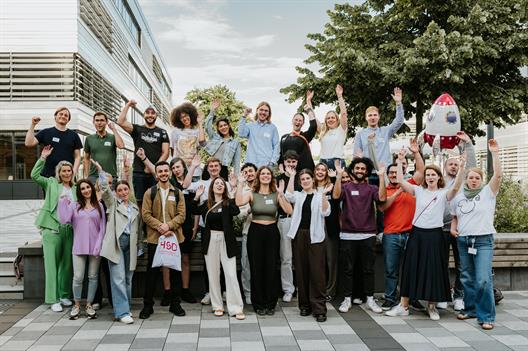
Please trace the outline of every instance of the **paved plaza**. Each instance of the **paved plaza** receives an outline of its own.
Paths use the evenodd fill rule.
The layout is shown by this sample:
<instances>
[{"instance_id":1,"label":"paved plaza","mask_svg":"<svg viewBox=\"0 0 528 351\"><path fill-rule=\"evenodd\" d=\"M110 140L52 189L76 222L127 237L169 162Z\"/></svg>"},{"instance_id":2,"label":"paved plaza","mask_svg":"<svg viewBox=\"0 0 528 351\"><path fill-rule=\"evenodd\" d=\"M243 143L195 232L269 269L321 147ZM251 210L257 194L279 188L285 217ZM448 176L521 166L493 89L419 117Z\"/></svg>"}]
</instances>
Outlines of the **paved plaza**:
<instances>
[{"instance_id":1,"label":"paved plaza","mask_svg":"<svg viewBox=\"0 0 528 351\"><path fill-rule=\"evenodd\" d=\"M300 317L294 300L289 304L282 303L274 316L260 317L246 307L247 320L241 321L226 317L215 317L210 311L210 306L182 304L187 313L186 317L175 317L164 307L155 306L155 313L147 320L137 320L131 325L124 325L118 322L113 322L111 309L106 307L99 311L97 319L89 320L84 317L77 320L68 320L69 308L61 313L54 313L45 305L29 301L17 302L4 310L0 309L0 327L4 331L0 336L0 350L173 350L177 351L192 350L395 350L528 350L528 292L505 292L505 298L498 307L497 322L494 330L486 332L482 331L475 320L457 321L452 310L442 310L440 322L431 321L423 312L413 312L410 317L392 318L366 312L362 307L356 306L348 313L342 314L336 311L335 306L328 304L328 322L318 323L311 317ZM142 305L137 299L132 311L136 317Z\"/></svg>"},{"instance_id":2,"label":"paved plaza","mask_svg":"<svg viewBox=\"0 0 528 351\"><path fill-rule=\"evenodd\" d=\"M13 253L26 242L32 242L40 239L40 235L34 224L36 218L43 202L42 200L0 200L0 253L5 252Z\"/></svg>"}]
</instances>

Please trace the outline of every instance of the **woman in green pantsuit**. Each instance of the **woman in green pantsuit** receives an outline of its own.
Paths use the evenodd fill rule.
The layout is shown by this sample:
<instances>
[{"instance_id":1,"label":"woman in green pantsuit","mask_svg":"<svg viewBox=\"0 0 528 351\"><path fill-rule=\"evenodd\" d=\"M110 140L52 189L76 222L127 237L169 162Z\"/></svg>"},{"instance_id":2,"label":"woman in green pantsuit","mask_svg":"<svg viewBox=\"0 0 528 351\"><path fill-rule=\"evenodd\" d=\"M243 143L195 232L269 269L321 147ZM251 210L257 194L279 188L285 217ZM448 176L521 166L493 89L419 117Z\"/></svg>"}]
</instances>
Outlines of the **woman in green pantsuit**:
<instances>
[{"instance_id":1,"label":"woman in green pantsuit","mask_svg":"<svg viewBox=\"0 0 528 351\"><path fill-rule=\"evenodd\" d=\"M53 152L53 147L47 146L42 149L41 155L31 172L31 177L45 192L45 199L35 223L41 229L44 258L45 278L45 303L51 304L51 309L56 312L62 312L62 306L71 306L72 282L72 255L73 233L71 224L61 225L57 214L58 199L63 195L70 197L72 201L76 201L76 190L73 181L74 176L72 163L63 160L57 164L54 177L45 177L40 174L44 166L46 158Z\"/></svg>"}]
</instances>

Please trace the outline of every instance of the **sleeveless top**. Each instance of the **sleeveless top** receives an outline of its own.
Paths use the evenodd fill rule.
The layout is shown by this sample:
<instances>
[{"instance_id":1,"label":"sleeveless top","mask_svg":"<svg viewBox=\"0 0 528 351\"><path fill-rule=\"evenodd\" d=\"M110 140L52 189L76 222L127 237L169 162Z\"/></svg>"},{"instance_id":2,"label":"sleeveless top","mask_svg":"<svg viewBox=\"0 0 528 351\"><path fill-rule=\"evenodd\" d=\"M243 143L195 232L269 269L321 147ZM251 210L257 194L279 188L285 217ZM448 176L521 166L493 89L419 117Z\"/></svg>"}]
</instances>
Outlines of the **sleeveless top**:
<instances>
[{"instance_id":1,"label":"sleeveless top","mask_svg":"<svg viewBox=\"0 0 528 351\"><path fill-rule=\"evenodd\" d=\"M277 219L278 203L278 196L277 192L266 195L263 195L256 192L252 192L253 200L251 206L252 220L259 220L274 221Z\"/></svg>"}]
</instances>

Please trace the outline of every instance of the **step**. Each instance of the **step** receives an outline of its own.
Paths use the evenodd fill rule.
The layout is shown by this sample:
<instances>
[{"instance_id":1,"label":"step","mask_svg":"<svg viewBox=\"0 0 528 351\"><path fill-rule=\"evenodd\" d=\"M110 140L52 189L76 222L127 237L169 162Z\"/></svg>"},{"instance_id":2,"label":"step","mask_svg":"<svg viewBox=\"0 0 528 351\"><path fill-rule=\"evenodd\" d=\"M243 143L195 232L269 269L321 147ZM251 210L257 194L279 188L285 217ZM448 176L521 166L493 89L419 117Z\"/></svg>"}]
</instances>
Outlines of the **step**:
<instances>
[{"instance_id":1,"label":"step","mask_svg":"<svg viewBox=\"0 0 528 351\"><path fill-rule=\"evenodd\" d=\"M23 285L0 284L0 299L11 299L9 300L16 299L23 299L23 295L24 289Z\"/></svg>"},{"instance_id":2,"label":"step","mask_svg":"<svg viewBox=\"0 0 528 351\"><path fill-rule=\"evenodd\" d=\"M0 275L0 286L9 285L13 285L11 286L18 285L19 285L23 287L23 278L19 280L18 280L14 274L8 275L1 275L1 272Z\"/></svg>"},{"instance_id":3,"label":"step","mask_svg":"<svg viewBox=\"0 0 528 351\"><path fill-rule=\"evenodd\" d=\"M1 272L5 271L9 271L13 272L13 263L16 257L16 256L9 255L11 256L0 256L0 277L1 275L2 277Z\"/></svg>"}]
</instances>

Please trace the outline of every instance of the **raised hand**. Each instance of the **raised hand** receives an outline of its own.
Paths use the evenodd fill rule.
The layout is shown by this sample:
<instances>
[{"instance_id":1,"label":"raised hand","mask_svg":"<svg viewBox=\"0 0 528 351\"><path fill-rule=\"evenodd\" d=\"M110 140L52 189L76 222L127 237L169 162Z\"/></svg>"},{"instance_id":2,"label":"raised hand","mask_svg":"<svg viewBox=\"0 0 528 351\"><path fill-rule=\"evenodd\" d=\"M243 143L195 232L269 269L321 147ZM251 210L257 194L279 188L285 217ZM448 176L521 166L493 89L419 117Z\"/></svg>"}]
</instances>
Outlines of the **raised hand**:
<instances>
[{"instance_id":1,"label":"raised hand","mask_svg":"<svg viewBox=\"0 0 528 351\"><path fill-rule=\"evenodd\" d=\"M238 176L238 182L243 184L244 183L246 182L247 178L246 172L244 171L245 172L241 172Z\"/></svg>"},{"instance_id":2,"label":"raised hand","mask_svg":"<svg viewBox=\"0 0 528 351\"><path fill-rule=\"evenodd\" d=\"M407 153L405 148L403 146L398 153L397 158L397 162L403 162Z\"/></svg>"},{"instance_id":3,"label":"raised hand","mask_svg":"<svg viewBox=\"0 0 528 351\"><path fill-rule=\"evenodd\" d=\"M336 170L332 169L328 169L328 176L332 178L336 177L337 173Z\"/></svg>"},{"instance_id":4,"label":"raised hand","mask_svg":"<svg viewBox=\"0 0 528 351\"><path fill-rule=\"evenodd\" d=\"M362 149L358 149L353 155L354 158L362 158L364 155L364 153Z\"/></svg>"},{"instance_id":5,"label":"raised hand","mask_svg":"<svg viewBox=\"0 0 528 351\"><path fill-rule=\"evenodd\" d=\"M141 159L139 160L144 160L146 156L143 148L138 148L137 153L136 151L136 155Z\"/></svg>"},{"instance_id":6,"label":"raised hand","mask_svg":"<svg viewBox=\"0 0 528 351\"><path fill-rule=\"evenodd\" d=\"M460 161L459 166L459 172L460 170L460 169L464 169L465 168L466 158L467 160L466 153L464 153L459 156Z\"/></svg>"},{"instance_id":7,"label":"raised hand","mask_svg":"<svg viewBox=\"0 0 528 351\"><path fill-rule=\"evenodd\" d=\"M342 97L343 93L343 87L339 84L337 84L335 89L336 93L336 94L338 97Z\"/></svg>"},{"instance_id":8,"label":"raised hand","mask_svg":"<svg viewBox=\"0 0 528 351\"><path fill-rule=\"evenodd\" d=\"M379 163L379 168L376 172L376 173L378 176L379 177L384 177L385 173L385 164L383 163Z\"/></svg>"},{"instance_id":9,"label":"raised hand","mask_svg":"<svg viewBox=\"0 0 528 351\"><path fill-rule=\"evenodd\" d=\"M294 177L296 174L297 173L295 167L288 166L287 168L286 166L286 170L287 174L291 177Z\"/></svg>"},{"instance_id":10,"label":"raised hand","mask_svg":"<svg viewBox=\"0 0 528 351\"><path fill-rule=\"evenodd\" d=\"M131 165L127 155L127 153L125 153L123 159L123 167L125 172L127 172L131 169L130 168Z\"/></svg>"},{"instance_id":11,"label":"raised hand","mask_svg":"<svg viewBox=\"0 0 528 351\"><path fill-rule=\"evenodd\" d=\"M312 90L308 90L306 94L306 102L311 104L312 98L313 100L314 92Z\"/></svg>"},{"instance_id":12,"label":"raised hand","mask_svg":"<svg viewBox=\"0 0 528 351\"><path fill-rule=\"evenodd\" d=\"M41 158L45 160L52 152L54 148L49 145L48 145L44 147L41 152Z\"/></svg>"},{"instance_id":13,"label":"raised hand","mask_svg":"<svg viewBox=\"0 0 528 351\"><path fill-rule=\"evenodd\" d=\"M402 92L401 88L397 87L394 88L394 92L392 95L393 100L394 100L397 105L402 103Z\"/></svg>"},{"instance_id":14,"label":"raised hand","mask_svg":"<svg viewBox=\"0 0 528 351\"><path fill-rule=\"evenodd\" d=\"M115 131L115 126L112 122L108 122L108 123L107 125L110 130Z\"/></svg>"},{"instance_id":15,"label":"raised hand","mask_svg":"<svg viewBox=\"0 0 528 351\"><path fill-rule=\"evenodd\" d=\"M469 136L464 131L460 131L456 133L458 138L466 143L469 143L471 140Z\"/></svg>"},{"instance_id":16,"label":"raised hand","mask_svg":"<svg viewBox=\"0 0 528 351\"><path fill-rule=\"evenodd\" d=\"M90 159L90 161L96 168L99 174L102 170L103 171L102 167L98 162L93 159Z\"/></svg>"},{"instance_id":17,"label":"raised hand","mask_svg":"<svg viewBox=\"0 0 528 351\"><path fill-rule=\"evenodd\" d=\"M33 116L32 119L32 121L31 122L33 127L35 127L41 120L41 118L37 116Z\"/></svg>"},{"instance_id":18,"label":"raised hand","mask_svg":"<svg viewBox=\"0 0 528 351\"><path fill-rule=\"evenodd\" d=\"M328 183L323 190L323 194L325 194L325 195L331 192L332 191L334 186L333 183Z\"/></svg>"},{"instance_id":19,"label":"raised hand","mask_svg":"<svg viewBox=\"0 0 528 351\"><path fill-rule=\"evenodd\" d=\"M243 115L244 117L248 117L251 114L252 110L251 108L247 107L245 107L244 110Z\"/></svg>"},{"instance_id":20,"label":"raised hand","mask_svg":"<svg viewBox=\"0 0 528 351\"><path fill-rule=\"evenodd\" d=\"M495 139L490 139L488 142L488 148L491 153L499 152L499 145Z\"/></svg>"},{"instance_id":21,"label":"raised hand","mask_svg":"<svg viewBox=\"0 0 528 351\"><path fill-rule=\"evenodd\" d=\"M212 110L217 110L220 105L220 101L217 99L216 99L212 101L210 106Z\"/></svg>"},{"instance_id":22,"label":"raised hand","mask_svg":"<svg viewBox=\"0 0 528 351\"><path fill-rule=\"evenodd\" d=\"M411 138L410 141L408 149L414 154L419 153L419 148L418 143L416 139L417 138Z\"/></svg>"},{"instance_id":23,"label":"raised hand","mask_svg":"<svg viewBox=\"0 0 528 351\"><path fill-rule=\"evenodd\" d=\"M202 125L204 121L204 113L202 111L198 111L197 121L198 125Z\"/></svg>"},{"instance_id":24,"label":"raised hand","mask_svg":"<svg viewBox=\"0 0 528 351\"><path fill-rule=\"evenodd\" d=\"M137 103L136 101L132 99L133 100L129 100L127 103L127 106L130 107L134 107L138 104Z\"/></svg>"},{"instance_id":25,"label":"raised hand","mask_svg":"<svg viewBox=\"0 0 528 351\"><path fill-rule=\"evenodd\" d=\"M342 175L343 171L344 173L344 169L341 165L341 161L340 163L339 160L336 160L335 163L335 168L338 176Z\"/></svg>"},{"instance_id":26,"label":"raised hand","mask_svg":"<svg viewBox=\"0 0 528 351\"><path fill-rule=\"evenodd\" d=\"M196 168L200 166L201 164L201 159L198 153L193 157L191 164L192 167Z\"/></svg>"},{"instance_id":27,"label":"raised hand","mask_svg":"<svg viewBox=\"0 0 528 351\"><path fill-rule=\"evenodd\" d=\"M279 172L280 174L284 174L285 172L284 166L281 162L281 164L279 164L278 169L279 167Z\"/></svg>"},{"instance_id":28,"label":"raised hand","mask_svg":"<svg viewBox=\"0 0 528 351\"><path fill-rule=\"evenodd\" d=\"M237 185L237 179L236 175L232 172L231 172L228 177L228 180L231 187L233 190Z\"/></svg>"},{"instance_id":29,"label":"raised hand","mask_svg":"<svg viewBox=\"0 0 528 351\"><path fill-rule=\"evenodd\" d=\"M199 199L204 192L205 192L205 185L201 184L203 185L199 185L196 190L195 195L195 199Z\"/></svg>"},{"instance_id":30,"label":"raised hand","mask_svg":"<svg viewBox=\"0 0 528 351\"><path fill-rule=\"evenodd\" d=\"M277 190L280 193L284 193L285 187L285 183L283 179L281 179L280 181L279 179Z\"/></svg>"}]
</instances>

